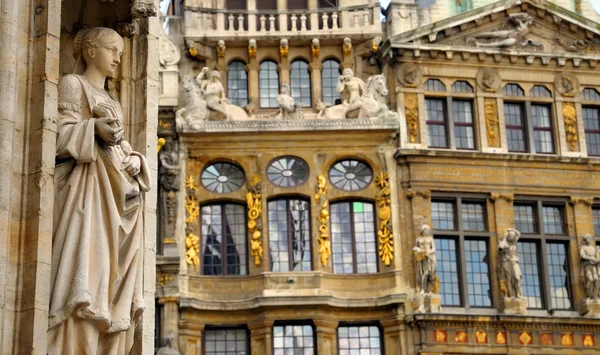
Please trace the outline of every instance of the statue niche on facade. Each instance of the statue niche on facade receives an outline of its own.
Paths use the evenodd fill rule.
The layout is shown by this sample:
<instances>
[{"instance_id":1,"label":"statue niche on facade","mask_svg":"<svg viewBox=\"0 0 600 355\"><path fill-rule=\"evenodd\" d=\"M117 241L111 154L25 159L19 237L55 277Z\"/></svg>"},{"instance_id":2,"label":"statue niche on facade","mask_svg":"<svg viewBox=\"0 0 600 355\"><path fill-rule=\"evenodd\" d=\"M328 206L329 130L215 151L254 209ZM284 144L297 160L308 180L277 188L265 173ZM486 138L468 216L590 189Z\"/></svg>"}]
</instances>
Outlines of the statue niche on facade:
<instances>
[{"instance_id":1,"label":"statue niche on facade","mask_svg":"<svg viewBox=\"0 0 600 355\"><path fill-rule=\"evenodd\" d=\"M527 305L525 300L522 295L522 275L519 263L519 258L517 244L521 233L517 230L513 228L507 228L500 238L498 245L500 262L499 269L499 273L500 291L504 297L503 302L501 307L503 312L509 314L525 314Z\"/></svg>"},{"instance_id":2,"label":"statue niche on facade","mask_svg":"<svg viewBox=\"0 0 600 355\"><path fill-rule=\"evenodd\" d=\"M318 104L319 112L317 118L335 119L356 118L388 118L388 116L395 116L395 113L389 110L387 106L387 98L388 92L385 81L385 76L381 74L370 76L365 84L362 79L355 77L351 69L345 68L337 83L336 89L341 95L342 104L326 107L322 102Z\"/></svg>"},{"instance_id":3,"label":"statue niche on facade","mask_svg":"<svg viewBox=\"0 0 600 355\"><path fill-rule=\"evenodd\" d=\"M499 30L476 33L466 39L467 45L478 47L505 48L512 47L524 48L530 46L537 50L543 50L543 44L526 37L530 31L530 27L534 25L534 20L528 13L514 13L507 16L504 24Z\"/></svg>"},{"instance_id":4,"label":"statue niche on facade","mask_svg":"<svg viewBox=\"0 0 600 355\"><path fill-rule=\"evenodd\" d=\"M178 130L189 128L193 130L200 129L204 121L243 120L248 120L249 116L243 108L230 104L226 97L224 88L220 80L220 73L217 71L212 71L209 79L206 76L210 70L205 66L195 79L188 76L182 78L185 101L185 106L176 112L176 120Z\"/></svg>"},{"instance_id":5,"label":"statue niche on facade","mask_svg":"<svg viewBox=\"0 0 600 355\"><path fill-rule=\"evenodd\" d=\"M414 302L415 311L419 313L432 312L440 312L441 299L439 295L439 280L436 274L437 266L436 251L432 228L428 225L422 225L420 233L415 242L415 246L413 251L417 265L416 270L418 295L417 293Z\"/></svg>"},{"instance_id":6,"label":"statue niche on facade","mask_svg":"<svg viewBox=\"0 0 600 355\"><path fill-rule=\"evenodd\" d=\"M76 71L60 80L58 92L58 130L56 148L54 227L50 289L50 304L47 355L92 354L128 354L133 345L134 332L144 308L142 290L144 226L143 221L143 193L150 189L149 169L143 155L132 150L130 144L123 139L123 114L120 104L104 89L106 77L115 75L124 46L122 38L111 28L94 28L78 32L73 42ZM85 67L82 75L77 74L79 65Z\"/></svg>"},{"instance_id":7,"label":"statue niche on facade","mask_svg":"<svg viewBox=\"0 0 600 355\"><path fill-rule=\"evenodd\" d=\"M287 83L282 83L280 91L282 92L277 96L277 100L279 107L279 111L275 119L281 119L285 120L294 119L303 119L303 114L299 111L300 105L295 103L295 100L291 97L290 90L290 85Z\"/></svg>"},{"instance_id":8,"label":"statue niche on facade","mask_svg":"<svg viewBox=\"0 0 600 355\"><path fill-rule=\"evenodd\" d=\"M172 134L158 153L159 167L158 174L159 172L159 214L161 230L160 236L164 243L174 242L176 220L177 202L177 193L179 190L179 175L180 169L178 160L177 141L171 136L175 133L168 132Z\"/></svg>"},{"instance_id":9,"label":"statue niche on facade","mask_svg":"<svg viewBox=\"0 0 600 355\"><path fill-rule=\"evenodd\" d=\"M583 237L583 244L580 249L580 254L582 269L582 275L583 279L585 296L587 300L598 301L598 295L600 288L600 275L599 271L600 265L600 261L598 258L598 252L593 242L593 237L588 234Z\"/></svg>"}]
</instances>

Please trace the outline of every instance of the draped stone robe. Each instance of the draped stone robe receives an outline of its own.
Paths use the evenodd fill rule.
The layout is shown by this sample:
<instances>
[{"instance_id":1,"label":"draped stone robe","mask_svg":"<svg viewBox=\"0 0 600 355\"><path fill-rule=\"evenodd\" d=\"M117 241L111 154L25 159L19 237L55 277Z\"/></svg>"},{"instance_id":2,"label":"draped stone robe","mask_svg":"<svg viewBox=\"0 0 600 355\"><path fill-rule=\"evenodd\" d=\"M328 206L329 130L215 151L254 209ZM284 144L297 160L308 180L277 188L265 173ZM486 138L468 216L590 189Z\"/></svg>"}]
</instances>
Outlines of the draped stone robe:
<instances>
[{"instance_id":1,"label":"draped stone robe","mask_svg":"<svg viewBox=\"0 0 600 355\"><path fill-rule=\"evenodd\" d=\"M104 108L104 112L111 112L122 120L121 106L105 90L96 88L81 75L66 75L59 84L59 111L55 179L54 225L49 323L50 331L72 318L92 320L100 334L112 334L132 329L144 309L142 287L144 230L143 225L143 193L149 190L150 184L149 170L145 159L140 153L131 151L129 144L124 141L115 146L107 146L95 134L95 108ZM141 162L140 173L133 178L122 168L122 160L130 155L138 156Z\"/></svg>"}]
</instances>

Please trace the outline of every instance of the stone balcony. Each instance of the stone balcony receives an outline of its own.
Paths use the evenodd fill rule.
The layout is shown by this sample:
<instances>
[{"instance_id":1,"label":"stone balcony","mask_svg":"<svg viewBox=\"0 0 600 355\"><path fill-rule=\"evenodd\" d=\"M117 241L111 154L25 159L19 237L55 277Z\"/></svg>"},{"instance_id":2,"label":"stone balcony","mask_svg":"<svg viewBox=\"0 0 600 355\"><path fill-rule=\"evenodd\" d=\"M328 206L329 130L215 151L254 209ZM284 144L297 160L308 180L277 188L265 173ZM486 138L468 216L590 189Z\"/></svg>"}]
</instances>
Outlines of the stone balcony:
<instances>
[{"instance_id":1,"label":"stone balcony","mask_svg":"<svg viewBox=\"0 0 600 355\"><path fill-rule=\"evenodd\" d=\"M357 38L368 38L381 35L380 8L378 3L330 9L285 10L234 10L205 8L193 6L186 6L185 17L185 37L193 40L207 39L214 41L221 40L295 38L309 38L316 37L341 38L346 37Z\"/></svg>"}]
</instances>

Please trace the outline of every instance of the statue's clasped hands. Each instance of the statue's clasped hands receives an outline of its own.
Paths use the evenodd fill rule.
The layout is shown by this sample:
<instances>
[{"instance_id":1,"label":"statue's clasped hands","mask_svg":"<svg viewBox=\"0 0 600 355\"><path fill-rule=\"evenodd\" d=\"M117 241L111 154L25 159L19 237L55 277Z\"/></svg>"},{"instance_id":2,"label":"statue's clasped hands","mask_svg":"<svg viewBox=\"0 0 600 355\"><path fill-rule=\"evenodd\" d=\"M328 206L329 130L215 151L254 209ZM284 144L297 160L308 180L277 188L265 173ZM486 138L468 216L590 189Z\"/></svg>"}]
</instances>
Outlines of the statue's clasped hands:
<instances>
[{"instance_id":1,"label":"statue's clasped hands","mask_svg":"<svg viewBox=\"0 0 600 355\"><path fill-rule=\"evenodd\" d=\"M126 171L126 172L132 176L136 176L140 173L141 163L139 156L131 155L124 159L122 163L123 167Z\"/></svg>"},{"instance_id":2,"label":"statue's clasped hands","mask_svg":"<svg viewBox=\"0 0 600 355\"><path fill-rule=\"evenodd\" d=\"M119 143L123 137L123 133L124 134L122 125L118 123L120 123L118 118L108 117L101 117L96 120L95 125L95 132L108 146L113 146Z\"/></svg>"}]
</instances>

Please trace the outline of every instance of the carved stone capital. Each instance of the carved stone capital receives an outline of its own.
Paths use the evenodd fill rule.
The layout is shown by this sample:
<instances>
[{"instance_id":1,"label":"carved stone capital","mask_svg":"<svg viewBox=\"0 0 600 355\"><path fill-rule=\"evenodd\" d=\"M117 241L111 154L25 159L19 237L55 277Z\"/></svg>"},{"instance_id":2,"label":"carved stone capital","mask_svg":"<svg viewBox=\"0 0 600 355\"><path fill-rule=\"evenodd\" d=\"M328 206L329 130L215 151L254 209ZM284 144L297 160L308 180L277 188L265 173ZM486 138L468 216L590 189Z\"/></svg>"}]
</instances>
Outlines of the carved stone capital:
<instances>
[{"instance_id":1,"label":"carved stone capital","mask_svg":"<svg viewBox=\"0 0 600 355\"><path fill-rule=\"evenodd\" d=\"M514 194L512 193L491 193L490 196L490 200L494 202L495 202L498 200L505 200L505 201L510 203L514 201Z\"/></svg>"},{"instance_id":2,"label":"carved stone capital","mask_svg":"<svg viewBox=\"0 0 600 355\"><path fill-rule=\"evenodd\" d=\"M131 13L132 17L137 18L153 17L157 15L157 10L155 5L151 2L147 2L143 0L135 0L131 6Z\"/></svg>"},{"instance_id":3,"label":"carved stone capital","mask_svg":"<svg viewBox=\"0 0 600 355\"><path fill-rule=\"evenodd\" d=\"M166 304L167 303L178 303L180 298L168 296L170 297L159 297L158 299L158 303L162 305Z\"/></svg>"},{"instance_id":4,"label":"carved stone capital","mask_svg":"<svg viewBox=\"0 0 600 355\"><path fill-rule=\"evenodd\" d=\"M313 62L309 64L308 67L312 74L313 71L318 71L320 72L322 70L323 66L321 62Z\"/></svg>"},{"instance_id":5,"label":"carved stone capital","mask_svg":"<svg viewBox=\"0 0 600 355\"><path fill-rule=\"evenodd\" d=\"M406 193L407 198L412 199L416 196L422 197L424 199L430 199L431 197L431 192L428 190L416 190L408 189Z\"/></svg>"},{"instance_id":6,"label":"carved stone capital","mask_svg":"<svg viewBox=\"0 0 600 355\"><path fill-rule=\"evenodd\" d=\"M117 26L116 30L118 34L124 37L131 37L139 33L139 21L136 17L129 23L125 22L117 23L116 28Z\"/></svg>"},{"instance_id":7,"label":"carved stone capital","mask_svg":"<svg viewBox=\"0 0 600 355\"><path fill-rule=\"evenodd\" d=\"M590 207L593 205L594 199L593 197L581 197L574 196L570 197L569 203L574 206L579 203L582 203L587 206Z\"/></svg>"}]
</instances>

